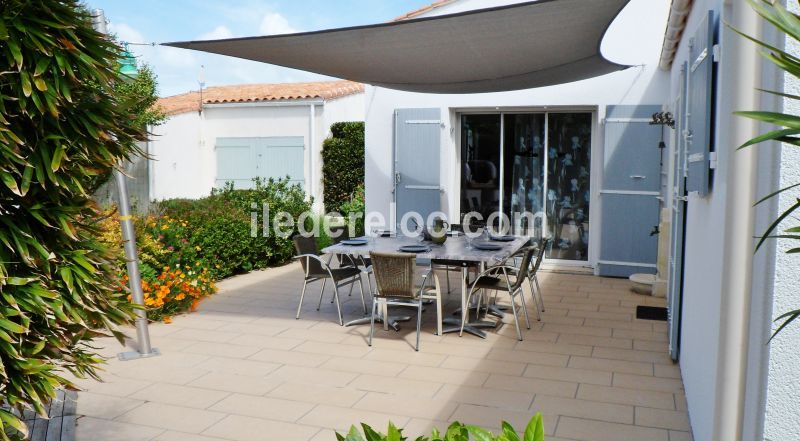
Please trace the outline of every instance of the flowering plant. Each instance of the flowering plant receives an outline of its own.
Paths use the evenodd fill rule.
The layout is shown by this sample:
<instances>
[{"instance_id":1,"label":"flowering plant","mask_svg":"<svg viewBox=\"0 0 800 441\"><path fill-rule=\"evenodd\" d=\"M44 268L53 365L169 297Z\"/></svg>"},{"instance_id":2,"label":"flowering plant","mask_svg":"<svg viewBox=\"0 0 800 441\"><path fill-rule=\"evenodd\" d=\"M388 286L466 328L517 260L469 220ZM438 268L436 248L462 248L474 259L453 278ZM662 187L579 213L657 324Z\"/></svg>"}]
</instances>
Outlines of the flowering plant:
<instances>
[{"instance_id":1,"label":"flowering plant","mask_svg":"<svg viewBox=\"0 0 800 441\"><path fill-rule=\"evenodd\" d=\"M139 254L144 301L149 319L170 322L173 315L189 310L194 310L201 299L211 295L216 291L213 274L208 265L197 259L198 250L190 247L185 239L186 222L166 217L159 217L151 215L144 218L135 218L134 222L137 230L137 247ZM101 222L103 234L100 238L111 246L119 257L118 268L121 290L127 289L128 277L124 263L122 240L116 216L109 216ZM182 244L177 249L174 244ZM129 293L128 300L133 300Z\"/></svg>"}]
</instances>

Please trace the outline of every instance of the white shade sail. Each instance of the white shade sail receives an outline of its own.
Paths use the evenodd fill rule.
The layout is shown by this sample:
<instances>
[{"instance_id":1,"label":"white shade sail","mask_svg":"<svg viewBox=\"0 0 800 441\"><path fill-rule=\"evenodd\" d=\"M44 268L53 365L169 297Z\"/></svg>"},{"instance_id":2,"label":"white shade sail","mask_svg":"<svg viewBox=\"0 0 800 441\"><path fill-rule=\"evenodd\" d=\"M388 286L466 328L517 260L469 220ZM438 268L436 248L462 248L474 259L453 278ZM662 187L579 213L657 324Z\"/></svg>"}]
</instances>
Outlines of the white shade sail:
<instances>
[{"instance_id":1,"label":"white shade sail","mask_svg":"<svg viewBox=\"0 0 800 441\"><path fill-rule=\"evenodd\" d=\"M629 0L540 0L525 3L439 16L365 26L283 35L169 43L165 45L254 60L398 90L433 93L473 93L517 90L567 83L602 75L627 68L605 59L600 52L601 41L610 24Z\"/></svg>"}]
</instances>

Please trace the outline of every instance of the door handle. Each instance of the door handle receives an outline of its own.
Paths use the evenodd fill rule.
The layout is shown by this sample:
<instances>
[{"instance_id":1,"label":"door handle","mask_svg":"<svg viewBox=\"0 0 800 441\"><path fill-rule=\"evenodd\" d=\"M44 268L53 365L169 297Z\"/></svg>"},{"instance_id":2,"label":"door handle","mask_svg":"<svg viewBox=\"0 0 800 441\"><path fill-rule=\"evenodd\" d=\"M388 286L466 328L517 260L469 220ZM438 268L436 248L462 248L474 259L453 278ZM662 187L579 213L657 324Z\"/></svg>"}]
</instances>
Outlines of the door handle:
<instances>
[{"instance_id":1,"label":"door handle","mask_svg":"<svg viewBox=\"0 0 800 441\"><path fill-rule=\"evenodd\" d=\"M644 175L631 175L630 178L633 179L644 179L647 177Z\"/></svg>"}]
</instances>

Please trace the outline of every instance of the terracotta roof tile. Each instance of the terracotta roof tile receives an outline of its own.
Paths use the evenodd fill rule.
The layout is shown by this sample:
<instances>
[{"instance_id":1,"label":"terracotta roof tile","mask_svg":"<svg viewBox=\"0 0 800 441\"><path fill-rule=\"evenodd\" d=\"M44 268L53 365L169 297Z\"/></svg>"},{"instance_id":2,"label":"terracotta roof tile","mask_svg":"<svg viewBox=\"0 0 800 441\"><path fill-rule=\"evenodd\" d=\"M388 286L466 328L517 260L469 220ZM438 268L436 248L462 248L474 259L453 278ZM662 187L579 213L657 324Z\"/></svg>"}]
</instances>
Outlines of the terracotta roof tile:
<instances>
[{"instance_id":1,"label":"terracotta roof tile","mask_svg":"<svg viewBox=\"0 0 800 441\"><path fill-rule=\"evenodd\" d=\"M364 84L344 80L334 81L298 83L256 84L210 87L203 90L202 99L204 104L258 102L263 101L280 101L310 99L317 99L330 100L363 92ZM187 93L159 99L156 105L160 107L167 115L174 115L199 110L200 92L194 91Z\"/></svg>"},{"instance_id":2,"label":"terracotta roof tile","mask_svg":"<svg viewBox=\"0 0 800 441\"><path fill-rule=\"evenodd\" d=\"M428 5L412 11L405 14L394 19L393 21L400 21L413 18L437 8L447 5L458 0L439 0Z\"/></svg>"}]
</instances>

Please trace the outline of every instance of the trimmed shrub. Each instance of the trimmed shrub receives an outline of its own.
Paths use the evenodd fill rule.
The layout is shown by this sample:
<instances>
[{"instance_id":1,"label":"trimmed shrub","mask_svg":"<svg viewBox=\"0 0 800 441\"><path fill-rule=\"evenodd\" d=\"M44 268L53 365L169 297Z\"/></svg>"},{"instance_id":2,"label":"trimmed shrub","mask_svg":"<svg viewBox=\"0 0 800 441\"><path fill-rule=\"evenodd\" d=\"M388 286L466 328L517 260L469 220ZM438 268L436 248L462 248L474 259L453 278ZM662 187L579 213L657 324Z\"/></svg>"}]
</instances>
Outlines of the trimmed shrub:
<instances>
[{"instance_id":1,"label":"trimmed shrub","mask_svg":"<svg viewBox=\"0 0 800 441\"><path fill-rule=\"evenodd\" d=\"M365 157L364 134L364 122L341 122L331 125L331 131L332 135L323 142L322 156L323 162L322 170L324 191L324 203L326 212L340 212L343 204L349 201L359 186L364 184L364 163Z\"/></svg>"},{"instance_id":2,"label":"trimmed shrub","mask_svg":"<svg viewBox=\"0 0 800 441\"><path fill-rule=\"evenodd\" d=\"M100 215L90 196L118 163L136 156L135 140L147 137L144 127L136 123L135 104L114 93L114 84L125 80L115 69L122 50L91 28L91 16L77 2L65 0L39 1L4 1L0 10L0 183L0 440L23 439L27 428L16 415L29 408L46 417L46 403L56 396L56 389L75 387L65 376L70 373L79 377L96 376L96 365L102 361L90 344L95 337L114 334L121 342L123 337L115 328L132 321L133 310L116 276L114 256L98 238L101 232L95 222Z\"/></svg>"},{"instance_id":3,"label":"trimmed shrub","mask_svg":"<svg viewBox=\"0 0 800 441\"><path fill-rule=\"evenodd\" d=\"M365 211L364 190L363 183L356 188L356 189L350 199L346 202L342 204L340 209L348 229L354 229L355 233L355 236L360 236L365 234L365 221L364 219ZM351 225L351 217L355 220L354 225Z\"/></svg>"},{"instance_id":4,"label":"trimmed shrub","mask_svg":"<svg viewBox=\"0 0 800 441\"><path fill-rule=\"evenodd\" d=\"M306 199L301 185L290 184L288 178L275 181L254 180L255 186L252 190L234 190L231 184L220 190L215 190L210 197L197 200L168 200L158 204L161 215L180 221L181 230L175 235L163 229L160 240L169 248L180 255L180 260L188 262L199 261L208 266L214 278L218 279L285 262L295 254L291 239L279 237L269 228L269 234L265 236L262 231L263 219L263 204L268 204L270 221L278 212L285 212L297 220L302 213L310 211L311 205ZM251 215L254 211L257 215L256 234L251 234Z\"/></svg>"}]
</instances>

